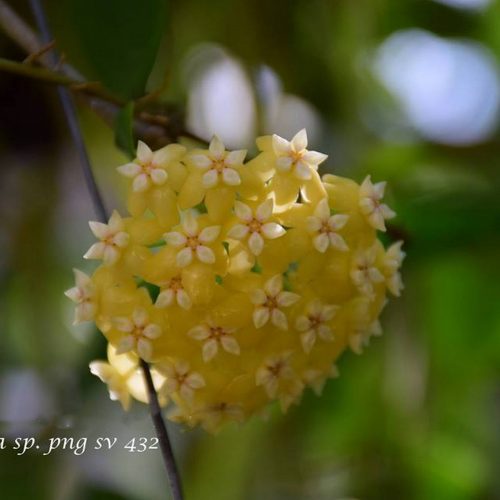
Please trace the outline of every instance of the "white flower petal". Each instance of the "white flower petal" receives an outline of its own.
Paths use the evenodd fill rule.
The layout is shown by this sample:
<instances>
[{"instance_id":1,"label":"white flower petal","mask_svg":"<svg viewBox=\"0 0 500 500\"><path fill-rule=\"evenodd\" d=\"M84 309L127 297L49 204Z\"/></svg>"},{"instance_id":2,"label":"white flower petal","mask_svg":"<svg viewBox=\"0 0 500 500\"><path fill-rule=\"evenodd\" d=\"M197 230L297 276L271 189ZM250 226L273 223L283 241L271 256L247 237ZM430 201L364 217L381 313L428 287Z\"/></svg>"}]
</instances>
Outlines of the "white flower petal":
<instances>
[{"instance_id":1,"label":"white flower petal","mask_svg":"<svg viewBox=\"0 0 500 500\"><path fill-rule=\"evenodd\" d=\"M186 247L179 251L176 256L176 262L179 267L185 267L192 263L193 257L193 252L191 248L190 247Z\"/></svg>"},{"instance_id":2,"label":"white flower petal","mask_svg":"<svg viewBox=\"0 0 500 500\"><path fill-rule=\"evenodd\" d=\"M306 163L311 164L316 166L320 164L325 161L328 157L328 155L319 152L313 151L307 151L303 156L302 158Z\"/></svg>"},{"instance_id":3,"label":"white flower petal","mask_svg":"<svg viewBox=\"0 0 500 500\"><path fill-rule=\"evenodd\" d=\"M113 210L112 214L108 222L108 226L110 234L114 234L118 232L123 230L124 226L123 220L119 214L116 210Z\"/></svg>"},{"instance_id":4,"label":"white flower petal","mask_svg":"<svg viewBox=\"0 0 500 500\"><path fill-rule=\"evenodd\" d=\"M171 288L166 290L162 291L158 296L155 303L155 307L160 308L164 308L169 306L172 305L174 297L174 292Z\"/></svg>"},{"instance_id":5,"label":"white flower petal","mask_svg":"<svg viewBox=\"0 0 500 500\"><path fill-rule=\"evenodd\" d=\"M291 143L285 139L275 134L273 134L272 139L272 144L275 155L280 156L289 154L291 150Z\"/></svg>"},{"instance_id":6,"label":"white flower petal","mask_svg":"<svg viewBox=\"0 0 500 500\"><path fill-rule=\"evenodd\" d=\"M167 172L165 170L158 168L156 168L152 170L150 174L152 182L156 185L160 185L164 184L167 180L168 176Z\"/></svg>"},{"instance_id":7,"label":"white flower petal","mask_svg":"<svg viewBox=\"0 0 500 500\"><path fill-rule=\"evenodd\" d=\"M253 255L257 256L260 255L263 249L264 245L264 240L260 234L256 232L253 232L250 236L248 240L248 246Z\"/></svg>"},{"instance_id":8,"label":"white flower petal","mask_svg":"<svg viewBox=\"0 0 500 500\"><path fill-rule=\"evenodd\" d=\"M147 190L150 186L150 181L148 175L144 173L141 173L135 177L133 182L132 184L132 188L134 192L143 192Z\"/></svg>"},{"instance_id":9,"label":"white flower petal","mask_svg":"<svg viewBox=\"0 0 500 500\"><path fill-rule=\"evenodd\" d=\"M283 278L281 274L277 274L267 281L264 286L264 289L270 297L275 297L282 291L283 285Z\"/></svg>"},{"instance_id":10,"label":"white flower petal","mask_svg":"<svg viewBox=\"0 0 500 500\"><path fill-rule=\"evenodd\" d=\"M256 289L251 292L251 293L250 297L253 304L257 305L261 305L265 303L267 299L267 296L265 292L261 289Z\"/></svg>"},{"instance_id":11,"label":"white flower petal","mask_svg":"<svg viewBox=\"0 0 500 500\"><path fill-rule=\"evenodd\" d=\"M266 324L269 320L270 316L270 312L268 308L266 307L259 307L254 310L253 315L253 321L254 325L256 328L260 328Z\"/></svg>"},{"instance_id":12,"label":"white flower petal","mask_svg":"<svg viewBox=\"0 0 500 500\"><path fill-rule=\"evenodd\" d=\"M155 324L150 324L145 327L145 328L143 332L143 335L149 339L154 339L159 338L162 334L162 330L160 326Z\"/></svg>"},{"instance_id":13,"label":"white flower petal","mask_svg":"<svg viewBox=\"0 0 500 500\"><path fill-rule=\"evenodd\" d=\"M380 212L381 212L384 219L390 219L395 217L396 216L396 212L393 211L389 206L385 204L381 204L379 208Z\"/></svg>"},{"instance_id":14,"label":"white flower petal","mask_svg":"<svg viewBox=\"0 0 500 500\"><path fill-rule=\"evenodd\" d=\"M100 240L104 240L106 239L112 234L107 224L106 224L99 222L93 221L89 221L89 226L92 232L96 238Z\"/></svg>"},{"instance_id":15,"label":"white flower petal","mask_svg":"<svg viewBox=\"0 0 500 500\"><path fill-rule=\"evenodd\" d=\"M311 329L301 334L301 341L304 351L308 354L310 353L315 343L316 339L316 335L315 331Z\"/></svg>"},{"instance_id":16,"label":"white flower petal","mask_svg":"<svg viewBox=\"0 0 500 500\"><path fill-rule=\"evenodd\" d=\"M214 358L217 355L218 351L218 342L214 339L208 339L204 344L202 350L202 354L203 360L204 362L208 362Z\"/></svg>"},{"instance_id":17,"label":"white flower petal","mask_svg":"<svg viewBox=\"0 0 500 500\"><path fill-rule=\"evenodd\" d=\"M179 291L178 289L176 296L177 302L179 306L186 310L189 310L192 306L192 302L189 296L185 290L184 289L180 289Z\"/></svg>"},{"instance_id":18,"label":"white flower petal","mask_svg":"<svg viewBox=\"0 0 500 500\"><path fill-rule=\"evenodd\" d=\"M239 173L235 170L231 168L224 168L222 172L222 176L224 184L231 186L236 186L241 184L241 179Z\"/></svg>"},{"instance_id":19,"label":"white flower petal","mask_svg":"<svg viewBox=\"0 0 500 500\"><path fill-rule=\"evenodd\" d=\"M307 316L302 315L302 316L297 317L295 324L295 327L297 330L302 332L310 329L312 324L310 320Z\"/></svg>"},{"instance_id":20,"label":"white flower petal","mask_svg":"<svg viewBox=\"0 0 500 500\"><path fill-rule=\"evenodd\" d=\"M301 180L310 180L312 177L311 168L303 162L302 161L298 161L295 167L295 168L294 172L296 177Z\"/></svg>"},{"instance_id":21,"label":"white flower petal","mask_svg":"<svg viewBox=\"0 0 500 500\"><path fill-rule=\"evenodd\" d=\"M90 373L98 377L101 381L105 383L109 382L112 377L116 374L116 370L108 363L103 361L92 361L89 365Z\"/></svg>"},{"instance_id":22,"label":"white flower petal","mask_svg":"<svg viewBox=\"0 0 500 500\"><path fill-rule=\"evenodd\" d=\"M120 255L119 251L114 247L110 245L105 245L103 256L103 263L109 266L112 265L117 262L118 258L119 260Z\"/></svg>"},{"instance_id":23,"label":"white flower petal","mask_svg":"<svg viewBox=\"0 0 500 500\"><path fill-rule=\"evenodd\" d=\"M368 274L371 281L375 283L379 283L385 280L385 279L381 272L377 268L373 267L372 267L368 269Z\"/></svg>"},{"instance_id":24,"label":"white flower petal","mask_svg":"<svg viewBox=\"0 0 500 500\"><path fill-rule=\"evenodd\" d=\"M187 240L186 236L183 234L179 232L168 232L170 233L165 233L163 237L167 244L171 245L175 247L180 247L185 245Z\"/></svg>"},{"instance_id":25,"label":"white flower petal","mask_svg":"<svg viewBox=\"0 0 500 500\"><path fill-rule=\"evenodd\" d=\"M321 316L324 321L330 321L335 315L339 308L339 306L335 305L324 305L322 309Z\"/></svg>"},{"instance_id":26,"label":"white flower petal","mask_svg":"<svg viewBox=\"0 0 500 500\"><path fill-rule=\"evenodd\" d=\"M348 251L349 249L343 237L336 233L329 233L329 238L331 246L341 251Z\"/></svg>"},{"instance_id":27,"label":"white flower petal","mask_svg":"<svg viewBox=\"0 0 500 500\"><path fill-rule=\"evenodd\" d=\"M151 342L145 338L140 338L137 343L137 352L138 354L143 360L148 361L151 359L153 351L153 347Z\"/></svg>"},{"instance_id":28,"label":"white flower petal","mask_svg":"<svg viewBox=\"0 0 500 500\"><path fill-rule=\"evenodd\" d=\"M116 351L116 354L122 354L130 351L134 349L135 345L135 339L132 335L128 335L124 337L119 341Z\"/></svg>"},{"instance_id":29,"label":"white flower petal","mask_svg":"<svg viewBox=\"0 0 500 500\"><path fill-rule=\"evenodd\" d=\"M117 246L121 248L123 248L127 246L129 242L131 236L127 233L122 231L118 233L112 238L112 242Z\"/></svg>"},{"instance_id":30,"label":"white flower petal","mask_svg":"<svg viewBox=\"0 0 500 500\"><path fill-rule=\"evenodd\" d=\"M117 171L123 175L127 177L132 178L136 177L142 170L141 166L136 163L127 163L127 164L117 167Z\"/></svg>"},{"instance_id":31,"label":"white flower petal","mask_svg":"<svg viewBox=\"0 0 500 500\"><path fill-rule=\"evenodd\" d=\"M83 322L92 321L95 317L95 312L96 308L94 303L88 302L84 302L76 306L74 320L73 324L79 324Z\"/></svg>"},{"instance_id":32,"label":"white flower petal","mask_svg":"<svg viewBox=\"0 0 500 500\"><path fill-rule=\"evenodd\" d=\"M82 295L81 290L77 287L76 286L72 288L65 291L64 294L67 297L74 303L78 303L82 301Z\"/></svg>"},{"instance_id":33,"label":"white flower petal","mask_svg":"<svg viewBox=\"0 0 500 500\"><path fill-rule=\"evenodd\" d=\"M189 330L187 334L192 338L196 340L203 340L207 339L210 335L210 329L205 325L199 325Z\"/></svg>"},{"instance_id":34,"label":"white flower petal","mask_svg":"<svg viewBox=\"0 0 500 500\"><path fill-rule=\"evenodd\" d=\"M272 310L271 316L271 320L274 325L279 328L283 330L287 330L288 328L288 322L286 316L282 310L276 308Z\"/></svg>"},{"instance_id":35,"label":"white flower petal","mask_svg":"<svg viewBox=\"0 0 500 500\"><path fill-rule=\"evenodd\" d=\"M213 169L209 169L203 176L202 179L202 183L205 188L211 188L217 185L219 180L218 174L217 170Z\"/></svg>"},{"instance_id":36,"label":"white flower petal","mask_svg":"<svg viewBox=\"0 0 500 500\"><path fill-rule=\"evenodd\" d=\"M180 393L181 399L182 397L185 401L190 402L192 401L194 397L194 393L193 389L186 384L185 383L181 385L179 393Z\"/></svg>"},{"instance_id":37,"label":"white flower petal","mask_svg":"<svg viewBox=\"0 0 500 500\"><path fill-rule=\"evenodd\" d=\"M133 322L137 327L143 327L148 323L148 319L149 319L147 311L143 308L136 308L134 311L132 316Z\"/></svg>"},{"instance_id":38,"label":"white flower petal","mask_svg":"<svg viewBox=\"0 0 500 500\"><path fill-rule=\"evenodd\" d=\"M112 322L115 328L120 331L125 333L129 333L133 331L134 329L134 324L130 318L124 317L116 317L112 319Z\"/></svg>"},{"instance_id":39,"label":"white flower petal","mask_svg":"<svg viewBox=\"0 0 500 500\"><path fill-rule=\"evenodd\" d=\"M344 214L336 214L328 218L328 227L335 231L339 230L344 227L346 223L349 218L349 216Z\"/></svg>"},{"instance_id":40,"label":"white flower petal","mask_svg":"<svg viewBox=\"0 0 500 500\"><path fill-rule=\"evenodd\" d=\"M319 234L313 238L313 244L316 249L317 250L322 253L326 252L330 244L330 241L327 233L321 233Z\"/></svg>"},{"instance_id":41,"label":"white flower petal","mask_svg":"<svg viewBox=\"0 0 500 500\"><path fill-rule=\"evenodd\" d=\"M320 230L322 226L322 222L320 218L316 216L308 216L306 220L306 224L307 230L311 233L316 232Z\"/></svg>"},{"instance_id":42,"label":"white flower petal","mask_svg":"<svg viewBox=\"0 0 500 500\"><path fill-rule=\"evenodd\" d=\"M209 247L202 245L198 245L196 249L196 253L198 260L204 263L209 264L213 264L215 261L215 256L213 252Z\"/></svg>"},{"instance_id":43,"label":"white flower petal","mask_svg":"<svg viewBox=\"0 0 500 500\"><path fill-rule=\"evenodd\" d=\"M195 211L191 210L185 212L182 222L182 226L184 231L186 235L191 236L196 236L198 233L198 224Z\"/></svg>"},{"instance_id":44,"label":"white flower petal","mask_svg":"<svg viewBox=\"0 0 500 500\"><path fill-rule=\"evenodd\" d=\"M295 152L300 152L304 150L307 146L308 145L308 141L306 129L302 129L292 138L291 143L292 147L294 148Z\"/></svg>"},{"instance_id":45,"label":"white flower petal","mask_svg":"<svg viewBox=\"0 0 500 500\"><path fill-rule=\"evenodd\" d=\"M138 142L137 151L137 158L141 163L145 164L150 163L153 159L153 154L151 149L144 142L139 140Z\"/></svg>"},{"instance_id":46,"label":"white flower petal","mask_svg":"<svg viewBox=\"0 0 500 500\"><path fill-rule=\"evenodd\" d=\"M196 372L192 372L186 377L185 384L192 388L193 389L199 389L205 386L206 384L204 379L202 375Z\"/></svg>"},{"instance_id":47,"label":"white flower petal","mask_svg":"<svg viewBox=\"0 0 500 500\"><path fill-rule=\"evenodd\" d=\"M202 243L210 243L216 240L220 233L221 227L219 226L210 226L205 228L200 232L198 240L199 239Z\"/></svg>"},{"instance_id":48,"label":"white flower petal","mask_svg":"<svg viewBox=\"0 0 500 500\"><path fill-rule=\"evenodd\" d=\"M377 210L368 216L368 220L371 226L378 230L386 232L385 220L382 214L379 210Z\"/></svg>"},{"instance_id":49,"label":"white flower petal","mask_svg":"<svg viewBox=\"0 0 500 500\"><path fill-rule=\"evenodd\" d=\"M225 335L221 337L220 341L222 346L225 351L235 355L239 355L240 353L240 347L238 343L234 337L227 335Z\"/></svg>"},{"instance_id":50,"label":"white flower petal","mask_svg":"<svg viewBox=\"0 0 500 500\"><path fill-rule=\"evenodd\" d=\"M323 198L316 206L315 210L314 211L314 215L321 220L325 222L329 220L330 216L330 209L329 205L328 200L327 198Z\"/></svg>"},{"instance_id":51,"label":"white flower petal","mask_svg":"<svg viewBox=\"0 0 500 500\"><path fill-rule=\"evenodd\" d=\"M281 307L288 307L294 304L300 300L300 295L291 292L285 291L283 291L278 294L277 299L277 304Z\"/></svg>"},{"instance_id":52,"label":"white flower petal","mask_svg":"<svg viewBox=\"0 0 500 500\"><path fill-rule=\"evenodd\" d=\"M195 167L201 170L205 170L207 169L212 165L212 161L207 155L203 154L198 154L190 156L191 163L192 162Z\"/></svg>"},{"instance_id":53,"label":"white flower petal","mask_svg":"<svg viewBox=\"0 0 500 500\"><path fill-rule=\"evenodd\" d=\"M386 182L384 181L385 182L380 182L375 184L372 186L374 197L379 200L383 198L386 186Z\"/></svg>"},{"instance_id":54,"label":"white flower petal","mask_svg":"<svg viewBox=\"0 0 500 500\"><path fill-rule=\"evenodd\" d=\"M217 135L214 135L209 145L209 149L211 156L215 159L222 159L223 156L225 152L225 147L223 143Z\"/></svg>"},{"instance_id":55,"label":"white flower petal","mask_svg":"<svg viewBox=\"0 0 500 500\"><path fill-rule=\"evenodd\" d=\"M322 325L319 325L317 330L319 335L321 339L325 341L330 342L334 340L334 336L332 331L330 327L324 324L320 324Z\"/></svg>"},{"instance_id":56,"label":"white flower petal","mask_svg":"<svg viewBox=\"0 0 500 500\"><path fill-rule=\"evenodd\" d=\"M247 152L247 150L237 150L228 153L225 159L225 164L229 166L238 166L242 165L246 156Z\"/></svg>"},{"instance_id":57,"label":"white flower petal","mask_svg":"<svg viewBox=\"0 0 500 500\"><path fill-rule=\"evenodd\" d=\"M274 202L270 197L257 207L256 212L256 217L259 222L264 222L270 218L272 214L274 206Z\"/></svg>"},{"instance_id":58,"label":"white flower petal","mask_svg":"<svg viewBox=\"0 0 500 500\"><path fill-rule=\"evenodd\" d=\"M251 208L247 205L239 201L235 201L234 207L234 211L237 217L241 220L245 222L248 222L252 220L253 216Z\"/></svg>"},{"instance_id":59,"label":"white flower petal","mask_svg":"<svg viewBox=\"0 0 500 500\"><path fill-rule=\"evenodd\" d=\"M282 236L286 233L285 229L280 225L276 223L267 223L262 226L261 230L264 235L267 239L274 239L278 238Z\"/></svg>"},{"instance_id":60,"label":"white flower petal","mask_svg":"<svg viewBox=\"0 0 500 500\"><path fill-rule=\"evenodd\" d=\"M286 172L290 171L291 168L293 163L293 159L289 156L282 156L277 158L276 162L276 166L278 170L282 172Z\"/></svg>"},{"instance_id":61,"label":"white flower petal","mask_svg":"<svg viewBox=\"0 0 500 500\"><path fill-rule=\"evenodd\" d=\"M236 224L228 231L227 235L229 238L238 239L238 240L242 239L246 237L249 231L249 229L247 225L240 224Z\"/></svg>"}]
</instances>

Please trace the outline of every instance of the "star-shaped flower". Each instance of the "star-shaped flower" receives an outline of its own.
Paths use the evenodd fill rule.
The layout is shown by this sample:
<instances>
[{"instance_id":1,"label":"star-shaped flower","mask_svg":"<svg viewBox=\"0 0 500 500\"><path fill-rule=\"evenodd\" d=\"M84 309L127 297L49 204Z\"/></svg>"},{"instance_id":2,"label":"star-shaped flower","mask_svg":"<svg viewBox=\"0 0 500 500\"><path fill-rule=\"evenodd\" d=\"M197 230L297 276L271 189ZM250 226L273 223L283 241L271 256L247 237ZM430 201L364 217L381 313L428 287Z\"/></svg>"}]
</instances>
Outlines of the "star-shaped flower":
<instances>
[{"instance_id":1,"label":"star-shaped flower","mask_svg":"<svg viewBox=\"0 0 500 500\"><path fill-rule=\"evenodd\" d=\"M129 234L124 230L125 226L123 220L117 211L113 211L108 224L92 221L89 222L90 229L99 241L91 246L84 256L85 259L96 259L103 260L104 264L109 265L116 263L120 256L121 250L129 244Z\"/></svg>"},{"instance_id":2,"label":"star-shaped flower","mask_svg":"<svg viewBox=\"0 0 500 500\"><path fill-rule=\"evenodd\" d=\"M127 377L122 374L114 367L110 364L104 361L97 360L91 362L89 365L90 372L107 385L110 399L113 401L120 401L121 404L124 410L128 410L130 408L131 398L127 385Z\"/></svg>"},{"instance_id":3,"label":"star-shaped flower","mask_svg":"<svg viewBox=\"0 0 500 500\"><path fill-rule=\"evenodd\" d=\"M161 186L168 180L168 174L165 167L170 158L171 154L167 147L154 152L142 141L138 141L137 152L137 158L132 162L130 162L117 168L118 172L127 177L133 179L132 188L133 192L142 192L148 190L152 185Z\"/></svg>"},{"instance_id":4,"label":"star-shaped flower","mask_svg":"<svg viewBox=\"0 0 500 500\"><path fill-rule=\"evenodd\" d=\"M158 308L163 308L171 306L176 301L179 306L188 311L192 306L192 301L188 294L184 288L181 274L170 278L170 281L163 287L156 300L155 305Z\"/></svg>"},{"instance_id":5,"label":"star-shaped flower","mask_svg":"<svg viewBox=\"0 0 500 500\"><path fill-rule=\"evenodd\" d=\"M192 402L195 391L205 386L205 381L202 375L197 372L190 370L190 366L189 363L183 360L177 360L172 363L168 363L157 366L158 369L167 377L163 388L168 395L179 393L182 398L188 402Z\"/></svg>"},{"instance_id":6,"label":"star-shaped flower","mask_svg":"<svg viewBox=\"0 0 500 500\"><path fill-rule=\"evenodd\" d=\"M220 429L222 425L228 422L242 422L245 418L245 413L241 404L223 401L211 404L197 411L197 418L201 420L203 428L204 428L209 432L215 433Z\"/></svg>"},{"instance_id":7,"label":"star-shaped flower","mask_svg":"<svg viewBox=\"0 0 500 500\"><path fill-rule=\"evenodd\" d=\"M221 183L230 186L236 186L241 184L241 179L238 170L242 165L247 153L247 150L239 150L230 152L226 151L224 145L218 136L214 135L210 143L208 152L192 155L190 159L194 166L204 172L202 179L203 186L206 188L211 188Z\"/></svg>"},{"instance_id":8,"label":"star-shaped flower","mask_svg":"<svg viewBox=\"0 0 500 500\"><path fill-rule=\"evenodd\" d=\"M304 180L308 180L312 178L311 170L317 170L319 165L327 158L327 155L314 151L310 151L306 150L308 142L306 130L302 129L289 141L275 134L272 137L272 143L274 152L277 157L276 164L278 171L283 172L292 172L299 179Z\"/></svg>"},{"instance_id":9,"label":"star-shaped flower","mask_svg":"<svg viewBox=\"0 0 500 500\"><path fill-rule=\"evenodd\" d=\"M93 283L90 277L78 269L74 269L75 284L76 286L64 292L67 297L76 304L73 324L76 325L83 322L93 320L95 315L95 304L93 301L94 294L95 292Z\"/></svg>"},{"instance_id":10,"label":"star-shaped flower","mask_svg":"<svg viewBox=\"0 0 500 500\"><path fill-rule=\"evenodd\" d=\"M373 247L363 252L359 252L354 258L350 274L353 282L357 287L361 293L370 297L374 294L374 284L383 282L386 279L379 269L375 266L376 256L376 248Z\"/></svg>"},{"instance_id":11,"label":"star-shaped flower","mask_svg":"<svg viewBox=\"0 0 500 500\"><path fill-rule=\"evenodd\" d=\"M236 215L242 222L233 226L228 233L228 237L240 240L248 238L248 246L253 255L257 256L260 255L264 247L264 239L274 239L278 238L286 233L285 229L277 223L269 221L273 212L273 199L268 199L257 207L254 214L249 206L239 201L235 202L234 210Z\"/></svg>"},{"instance_id":12,"label":"star-shaped flower","mask_svg":"<svg viewBox=\"0 0 500 500\"><path fill-rule=\"evenodd\" d=\"M209 226L199 231L198 223L193 211L188 211L181 224L182 232L178 231L165 233L164 238L168 244L180 249L177 254L176 259L178 267L185 267L192 263L194 256L201 262L212 265L215 261L215 255L213 251L207 244L213 243L219 235L221 226Z\"/></svg>"},{"instance_id":13,"label":"star-shaped flower","mask_svg":"<svg viewBox=\"0 0 500 500\"><path fill-rule=\"evenodd\" d=\"M393 244L387 249L383 262L383 273L385 274L387 286L390 292L395 296L399 296L404 287L399 269L400 269L402 262L405 257L405 253L401 249L403 242L400 241Z\"/></svg>"},{"instance_id":14,"label":"star-shaped flower","mask_svg":"<svg viewBox=\"0 0 500 500\"><path fill-rule=\"evenodd\" d=\"M189 336L196 340L203 341L202 356L204 362L208 362L216 356L220 347L227 352L236 355L240 355L240 347L237 341L232 335L236 329L230 328L224 328L215 324L213 321L209 320L205 323L197 326L188 331Z\"/></svg>"},{"instance_id":15,"label":"star-shaped flower","mask_svg":"<svg viewBox=\"0 0 500 500\"><path fill-rule=\"evenodd\" d=\"M318 337L325 341L330 342L334 340L332 329L327 323L333 318L339 307L335 305L323 305L320 300L316 299L308 304L304 315L299 316L296 320L295 326L298 331L302 332L301 337L302 345L306 354L311 351Z\"/></svg>"},{"instance_id":16,"label":"star-shaped flower","mask_svg":"<svg viewBox=\"0 0 500 500\"><path fill-rule=\"evenodd\" d=\"M119 400L125 410L129 409L132 397L142 402L147 403L148 399L147 390L142 370L139 366L138 358L132 353L118 354L116 348L112 345L108 343L107 355L108 361L97 360L90 363L89 366L91 373L101 379L108 387L110 398L112 401ZM155 367L151 367L151 374L154 386L158 393L160 406L165 406L168 402L168 398L160 391L165 383L165 376L158 371Z\"/></svg>"},{"instance_id":17,"label":"star-shaped flower","mask_svg":"<svg viewBox=\"0 0 500 500\"><path fill-rule=\"evenodd\" d=\"M347 251L348 247L343 237L337 232L344 227L349 217L348 215L340 214L330 215L330 209L328 204L328 200L324 197L317 205L314 211L314 215L307 218L307 228L309 233L313 235L313 245L319 252L324 253L330 246L341 251Z\"/></svg>"},{"instance_id":18,"label":"star-shaped flower","mask_svg":"<svg viewBox=\"0 0 500 500\"><path fill-rule=\"evenodd\" d=\"M382 336L382 328L380 322L376 320L366 327L360 326L356 327L348 339L351 350L356 354L362 354L364 347L368 345L371 337L374 336Z\"/></svg>"},{"instance_id":19,"label":"star-shaped flower","mask_svg":"<svg viewBox=\"0 0 500 500\"><path fill-rule=\"evenodd\" d=\"M162 329L159 325L149 322L149 316L147 311L143 308L138 308L133 311L132 317L117 317L113 319L114 326L119 331L126 334L119 342L116 353L120 354L135 350L140 357L146 361L151 359L153 352L153 347L151 341L160 337L162 333Z\"/></svg>"},{"instance_id":20,"label":"star-shaped flower","mask_svg":"<svg viewBox=\"0 0 500 500\"><path fill-rule=\"evenodd\" d=\"M256 373L256 385L264 388L269 398L273 399L277 397L280 385L280 380L293 378L295 374L290 364L291 352L286 352L284 353L267 358L265 362L258 369Z\"/></svg>"},{"instance_id":21,"label":"star-shaped flower","mask_svg":"<svg viewBox=\"0 0 500 500\"><path fill-rule=\"evenodd\" d=\"M340 375L337 367L334 363L328 372L322 370L311 368L306 370L302 373L302 377L305 383L311 387L317 396L321 395L325 384L328 378L336 378Z\"/></svg>"},{"instance_id":22,"label":"star-shaped flower","mask_svg":"<svg viewBox=\"0 0 500 500\"><path fill-rule=\"evenodd\" d=\"M379 230L386 231L385 220L395 217L396 213L385 204L380 202L383 198L386 185L386 182L372 183L370 176L367 176L360 187L359 194L359 206L361 211L367 219L371 226Z\"/></svg>"},{"instance_id":23,"label":"star-shaped flower","mask_svg":"<svg viewBox=\"0 0 500 500\"><path fill-rule=\"evenodd\" d=\"M294 304L300 299L300 295L287 291L283 291L283 276L278 274L273 277L266 282L263 289L257 289L252 292L251 298L252 302L256 307L253 313L253 321L256 328L260 328L266 324L269 320L277 327L283 330L288 330L288 323L286 315L281 309L288 307Z\"/></svg>"}]
</instances>

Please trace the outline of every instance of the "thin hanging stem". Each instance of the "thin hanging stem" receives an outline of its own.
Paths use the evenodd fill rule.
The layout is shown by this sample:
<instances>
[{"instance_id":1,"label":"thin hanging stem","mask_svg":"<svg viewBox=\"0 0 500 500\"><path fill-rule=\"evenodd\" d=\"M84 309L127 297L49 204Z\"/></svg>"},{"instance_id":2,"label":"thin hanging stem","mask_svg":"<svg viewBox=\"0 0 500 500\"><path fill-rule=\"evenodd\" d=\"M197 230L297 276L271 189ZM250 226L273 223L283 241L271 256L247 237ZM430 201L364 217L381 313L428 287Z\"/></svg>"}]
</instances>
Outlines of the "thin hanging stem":
<instances>
[{"instance_id":1,"label":"thin hanging stem","mask_svg":"<svg viewBox=\"0 0 500 500\"><path fill-rule=\"evenodd\" d=\"M183 500L181 482L165 423L162 415L157 393L154 385L149 364L141 359L140 363L143 373L148 395L150 413L160 445L162 455L166 469L173 500ZM62 85L58 85L58 93L83 170L88 188L98 217L102 222L106 222L108 217L104 202L95 180L79 124L75 107L69 90ZM42 43L48 44L52 38L41 0L30 0L31 5L41 37ZM58 57L54 50L48 55L53 64L57 65Z\"/></svg>"}]
</instances>

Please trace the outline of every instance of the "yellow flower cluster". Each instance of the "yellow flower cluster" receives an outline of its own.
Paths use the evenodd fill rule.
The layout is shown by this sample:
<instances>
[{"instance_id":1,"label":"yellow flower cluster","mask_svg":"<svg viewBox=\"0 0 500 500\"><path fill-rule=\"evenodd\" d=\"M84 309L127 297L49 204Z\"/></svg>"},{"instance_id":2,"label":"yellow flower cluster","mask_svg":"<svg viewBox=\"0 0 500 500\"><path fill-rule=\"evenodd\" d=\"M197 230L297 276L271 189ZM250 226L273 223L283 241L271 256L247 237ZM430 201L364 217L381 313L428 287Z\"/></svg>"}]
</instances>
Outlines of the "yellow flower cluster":
<instances>
[{"instance_id":1,"label":"yellow flower cluster","mask_svg":"<svg viewBox=\"0 0 500 500\"><path fill-rule=\"evenodd\" d=\"M129 217L123 218L114 211L108 223L89 222L97 241L84 257L103 261L91 277L75 269L76 286L65 293L76 303L75 323L93 320L109 341L108 361L92 361L90 370L107 384L111 396L127 408L132 398L146 402L145 386L138 367L139 357L151 363L154 382L163 405L173 403L169 418L216 432L226 421L241 421L254 414L262 414L270 401L278 400L284 412L298 400L307 385L319 393L327 378L337 375L334 362L347 346L359 354L371 335L380 334L378 317L386 301L386 290L398 296L402 287L399 269L404 255L399 241L386 250L377 238L377 230L385 231L385 220L396 215L382 201L385 183L373 184L369 177L361 184L333 175L318 176L317 168L327 156L307 149L307 133L302 129L290 142L276 135L257 139L260 154L245 163L246 150L227 152L222 142L215 136L206 150L190 149L174 143L155 152L139 141L136 160L117 169L131 181L128 202Z\"/></svg>"}]
</instances>

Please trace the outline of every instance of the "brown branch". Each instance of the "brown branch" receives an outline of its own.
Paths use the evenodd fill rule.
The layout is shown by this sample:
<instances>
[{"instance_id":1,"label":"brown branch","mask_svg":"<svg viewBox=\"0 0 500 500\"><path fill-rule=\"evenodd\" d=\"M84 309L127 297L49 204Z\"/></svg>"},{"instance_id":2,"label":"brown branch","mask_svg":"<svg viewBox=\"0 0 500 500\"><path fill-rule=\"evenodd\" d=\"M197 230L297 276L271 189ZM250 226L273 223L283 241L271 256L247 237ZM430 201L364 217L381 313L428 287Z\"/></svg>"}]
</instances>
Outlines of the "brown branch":
<instances>
[{"instance_id":1,"label":"brown branch","mask_svg":"<svg viewBox=\"0 0 500 500\"><path fill-rule=\"evenodd\" d=\"M116 117L124 101L109 93L97 82L86 82L77 70L68 64L60 64L58 71L54 71L56 64L45 50L47 44L42 43L37 35L15 12L4 0L0 0L0 27L6 35L34 59L53 74L32 71L15 67L13 61L7 61L0 70L9 71L17 74L42 80L49 83L67 86L74 93L102 119L111 127L114 127ZM157 148L173 142L183 136L201 143L207 142L188 131L179 123L162 113L142 113L134 118L133 128L135 136L142 139L152 147ZM140 107L152 97L144 96L138 100ZM63 76L70 80L63 80Z\"/></svg>"}]
</instances>

